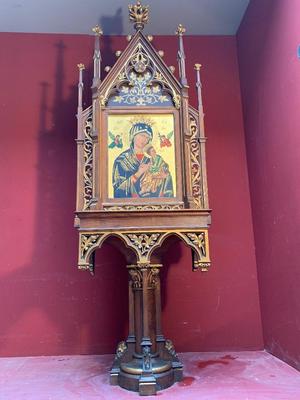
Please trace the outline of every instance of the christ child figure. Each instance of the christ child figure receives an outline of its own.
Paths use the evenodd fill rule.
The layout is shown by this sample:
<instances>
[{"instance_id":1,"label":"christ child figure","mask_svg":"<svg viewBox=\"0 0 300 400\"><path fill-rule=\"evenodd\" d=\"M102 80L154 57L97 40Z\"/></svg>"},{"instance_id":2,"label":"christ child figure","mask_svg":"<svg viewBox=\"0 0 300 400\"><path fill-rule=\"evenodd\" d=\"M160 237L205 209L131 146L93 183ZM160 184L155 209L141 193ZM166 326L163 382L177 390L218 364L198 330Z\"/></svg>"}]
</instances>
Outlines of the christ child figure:
<instances>
[{"instance_id":1,"label":"christ child figure","mask_svg":"<svg viewBox=\"0 0 300 400\"><path fill-rule=\"evenodd\" d=\"M146 196L155 197L161 197L165 187L166 178L170 177L168 165L163 159L156 151L152 144L147 145L144 150L150 159L150 166L148 170L144 174L141 180L141 189L139 193L142 197Z\"/></svg>"}]
</instances>

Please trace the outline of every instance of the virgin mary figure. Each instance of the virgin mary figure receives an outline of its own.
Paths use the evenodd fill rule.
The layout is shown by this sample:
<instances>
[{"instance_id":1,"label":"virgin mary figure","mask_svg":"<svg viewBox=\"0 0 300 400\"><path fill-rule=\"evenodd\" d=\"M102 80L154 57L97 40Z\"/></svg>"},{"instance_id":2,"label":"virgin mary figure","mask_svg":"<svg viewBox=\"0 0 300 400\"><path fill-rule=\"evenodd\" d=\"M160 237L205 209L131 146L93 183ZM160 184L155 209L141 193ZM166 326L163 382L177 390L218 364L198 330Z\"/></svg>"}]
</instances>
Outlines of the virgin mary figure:
<instances>
[{"instance_id":1,"label":"virgin mary figure","mask_svg":"<svg viewBox=\"0 0 300 400\"><path fill-rule=\"evenodd\" d=\"M145 148L152 140L153 134L152 127L148 124L143 122L138 122L132 126L129 133L130 147L119 155L114 162L112 177L114 193L114 198L134 198L157 197L174 197L172 178L169 171L165 172L160 181L156 191L146 191L142 190L143 179L151 167L151 158L143 153Z\"/></svg>"}]
</instances>

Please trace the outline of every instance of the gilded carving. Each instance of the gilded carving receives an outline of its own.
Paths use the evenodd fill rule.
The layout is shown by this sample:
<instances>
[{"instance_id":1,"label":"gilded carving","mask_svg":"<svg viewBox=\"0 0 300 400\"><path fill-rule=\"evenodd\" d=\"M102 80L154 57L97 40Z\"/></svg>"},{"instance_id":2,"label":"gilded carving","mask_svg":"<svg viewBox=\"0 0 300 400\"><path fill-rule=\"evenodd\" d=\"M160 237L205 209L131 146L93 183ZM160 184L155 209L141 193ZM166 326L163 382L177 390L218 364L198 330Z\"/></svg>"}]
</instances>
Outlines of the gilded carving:
<instances>
[{"instance_id":1,"label":"gilded carving","mask_svg":"<svg viewBox=\"0 0 300 400\"><path fill-rule=\"evenodd\" d=\"M125 341L120 341L122 342L119 342L118 346L117 346L115 359L121 359L127 350L128 348Z\"/></svg>"},{"instance_id":2,"label":"gilded carving","mask_svg":"<svg viewBox=\"0 0 300 400\"><path fill-rule=\"evenodd\" d=\"M205 233L203 232L199 232L201 233L186 233L187 236L196 247L199 248L200 252L203 257L206 257L206 250Z\"/></svg>"},{"instance_id":3,"label":"gilded carving","mask_svg":"<svg viewBox=\"0 0 300 400\"><path fill-rule=\"evenodd\" d=\"M117 81L111 84L107 90L102 100L103 104L118 106L170 106L173 104L178 109L180 108L181 100L180 96L166 78L163 73L158 70L156 65L141 43L139 43L118 75Z\"/></svg>"},{"instance_id":4,"label":"gilded carving","mask_svg":"<svg viewBox=\"0 0 300 400\"><path fill-rule=\"evenodd\" d=\"M157 283L159 279L159 268L153 267L151 269L150 267L148 278L148 286L151 288L155 288Z\"/></svg>"},{"instance_id":5,"label":"gilded carving","mask_svg":"<svg viewBox=\"0 0 300 400\"><path fill-rule=\"evenodd\" d=\"M104 210L111 211L157 211L174 210L178 210L183 209L183 204L159 204L157 205L134 205L114 206L104 206Z\"/></svg>"},{"instance_id":6,"label":"gilded carving","mask_svg":"<svg viewBox=\"0 0 300 400\"><path fill-rule=\"evenodd\" d=\"M115 235L122 239L128 247L135 251L137 259L137 264L130 267L130 271L134 271L144 269L149 269L150 274L148 278L149 285L155 285L158 276L160 264L151 264L150 259L154 248L161 246L162 242L171 234L179 236L187 245L193 249L196 257L193 266L194 270L198 269L205 271L209 268L210 264L208 246L207 230L195 231L184 231L170 230L172 231L150 232L119 232ZM111 233L98 231L94 232L81 232L80 237L79 269L83 269L92 270L92 263L89 261L91 253L97 248L101 246L105 239L111 236ZM137 288L140 282L142 282L140 272L130 272Z\"/></svg>"},{"instance_id":7,"label":"gilded carving","mask_svg":"<svg viewBox=\"0 0 300 400\"><path fill-rule=\"evenodd\" d=\"M103 32L100 26L98 25L97 25L93 28L92 29L93 33L97 36L102 36L103 34Z\"/></svg>"},{"instance_id":8,"label":"gilded carving","mask_svg":"<svg viewBox=\"0 0 300 400\"><path fill-rule=\"evenodd\" d=\"M80 256L81 260L85 260L88 252L92 247L96 245L99 239L102 235L98 234L90 234L92 235L85 234L81 234L80 239L81 239L80 244Z\"/></svg>"},{"instance_id":9,"label":"gilded carving","mask_svg":"<svg viewBox=\"0 0 300 400\"><path fill-rule=\"evenodd\" d=\"M142 273L140 269L136 268L130 268L129 270L130 278L131 276L132 285L134 289L141 289L142 287Z\"/></svg>"},{"instance_id":10,"label":"gilded carving","mask_svg":"<svg viewBox=\"0 0 300 400\"><path fill-rule=\"evenodd\" d=\"M92 131L92 117L88 117L85 122L84 133L84 142L83 146L84 158L83 174L84 182L84 195L83 193L84 204L83 209L85 210L89 209L92 201L93 193L93 143L91 135Z\"/></svg>"},{"instance_id":11,"label":"gilded carving","mask_svg":"<svg viewBox=\"0 0 300 400\"><path fill-rule=\"evenodd\" d=\"M130 5L128 6L129 12L129 20L134 23L134 26L136 30L143 29L144 25L148 22L149 14L148 6L143 6L139 0L135 5Z\"/></svg>"},{"instance_id":12,"label":"gilded carving","mask_svg":"<svg viewBox=\"0 0 300 400\"><path fill-rule=\"evenodd\" d=\"M210 263L208 262L195 261L194 263L193 270L195 270L199 269L203 272L207 272L210 266Z\"/></svg>"},{"instance_id":13,"label":"gilded carving","mask_svg":"<svg viewBox=\"0 0 300 400\"><path fill-rule=\"evenodd\" d=\"M200 148L198 126L196 119L190 114L190 135L189 139L190 155L191 177L192 196L196 208L202 208L201 178L201 171L200 152Z\"/></svg>"},{"instance_id":14,"label":"gilded carving","mask_svg":"<svg viewBox=\"0 0 300 400\"><path fill-rule=\"evenodd\" d=\"M177 352L176 354L175 348L172 341L168 339L167 339L165 343L165 347L166 349L172 356L177 357Z\"/></svg>"},{"instance_id":15,"label":"gilded carving","mask_svg":"<svg viewBox=\"0 0 300 400\"><path fill-rule=\"evenodd\" d=\"M137 250L140 255L145 257L150 251L153 246L155 245L158 239L161 235L158 233L146 234L148 233L144 233L140 234L129 234L125 235L130 239L133 247L137 249Z\"/></svg>"},{"instance_id":16,"label":"gilded carving","mask_svg":"<svg viewBox=\"0 0 300 400\"><path fill-rule=\"evenodd\" d=\"M179 36L181 36L186 32L186 28L181 24L179 24L177 29L175 33Z\"/></svg>"},{"instance_id":17,"label":"gilded carving","mask_svg":"<svg viewBox=\"0 0 300 400\"><path fill-rule=\"evenodd\" d=\"M83 71L85 69L85 65L82 63L78 63L80 64L77 64L78 69L81 71Z\"/></svg>"}]
</instances>

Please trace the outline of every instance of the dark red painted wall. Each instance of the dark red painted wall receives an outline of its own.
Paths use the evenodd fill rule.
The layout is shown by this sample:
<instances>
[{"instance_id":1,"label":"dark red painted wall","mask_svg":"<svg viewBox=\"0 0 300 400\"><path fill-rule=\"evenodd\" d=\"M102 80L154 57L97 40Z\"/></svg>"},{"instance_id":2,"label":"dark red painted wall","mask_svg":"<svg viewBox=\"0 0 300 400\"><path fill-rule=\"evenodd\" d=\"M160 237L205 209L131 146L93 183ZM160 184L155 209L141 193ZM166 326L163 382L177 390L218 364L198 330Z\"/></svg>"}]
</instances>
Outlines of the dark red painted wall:
<instances>
[{"instance_id":1,"label":"dark red painted wall","mask_svg":"<svg viewBox=\"0 0 300 400\"><path fill-rule=\"evenodd\" d=\"M252 0L238 34L238 43L241 83L243 98L248 160L256 250L265 345L267 350L300 369L300 298L299 294L300 280L299 255L300 243L300 190L299 179L300 157L300 120L299 116L300 94L300 61L297 57L297 48L300 43L300 27L299 22L300 4L298 0L275 1L271 0Z\"/></svg>"},{"instance_id":2,"label":"dark red painted wall","mask_svg":"<svg viewBox=\"0 0 300 400\"><path fill-rule=\"evenodd\" d=\"M73 228L73 213L75 206L76 148L74 139L76 135L77 63L83 62L89 67L85 76L89 78L93 43L92 37L71 35L0 34L1 138L1 243L0 296L1 311L0 326L0 355L76 354L81 353L113 353L118 341L125 336L127 320L127 281L124 260L107 245L97 255L96 277L76 270L77 252L77 233ZM209 274L192 273L190 252L180 243L174 246L165 259L163 278L163 322L165 335L173 339L178 351L241 349L261 349L262 341L255 258L249 195L235 37L186 37L187 73L190 81L192 102L195 106L194 75L193 64L200 61L203 65L202 79L206 121L209 193L214 216L210 234L213 265ZM165 51L167 65L176 65L177 38L161 37L155 39L154 45ZM124 49L126 43L125 38L105 38L103 53L105 65L113 65L112 50ZM88 106L90 80L86 80L86 101Z\"/></svg>"}]
</instances>

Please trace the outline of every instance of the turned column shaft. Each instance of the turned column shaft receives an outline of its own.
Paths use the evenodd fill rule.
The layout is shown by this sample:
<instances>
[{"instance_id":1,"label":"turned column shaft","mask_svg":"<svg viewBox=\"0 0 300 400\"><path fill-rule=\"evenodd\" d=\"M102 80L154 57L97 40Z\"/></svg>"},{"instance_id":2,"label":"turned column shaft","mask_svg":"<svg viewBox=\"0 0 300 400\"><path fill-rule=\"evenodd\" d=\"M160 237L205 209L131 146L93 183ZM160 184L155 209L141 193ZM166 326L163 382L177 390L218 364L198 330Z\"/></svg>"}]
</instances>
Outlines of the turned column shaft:
<instances>
[{"instance_id":1,"label":"turned column shaft","mask_svg":"<svg viewBox=\"0 0 300 400\"><path fill-rule=\"evenodd\" d=\"M163 338L161 330L161 306L160 293L159 270L160 265L155 265L141 268L135 265L128 266L130 275L129 286L129 329L128 342L135 342L135 349L136 353L142 355L144 346L147 346L151 348L151 353L155 353L157 350L156 342L161 340Z\"/></svg>"},{"instance_id":2,"label":"turned column shaft","mask_svg":"<svg viewBox=\"0 0 300 400\"><path fill-rule=\"evenodd\" d=\"M129 286L128 284L129 291L128 295L129 299L129 325L128 342L135 342L135 325L134 306L134 295L132 286L132 282L129 278Z\"/></svg>"},{"instance_id":3,"label":"turned column shaft","mask_svg":"<svg viewBox=\"0 0 300 400\"><path fill-rule=\"evenodd\" d=\"M143 334L141 346L151 346L150 334L149 323L149 298L151 294L151 288L150 290L148 286L149 274L149 270L147 269L142 269L142 288L143 310Z\"/></svg>"}]
</instances>

